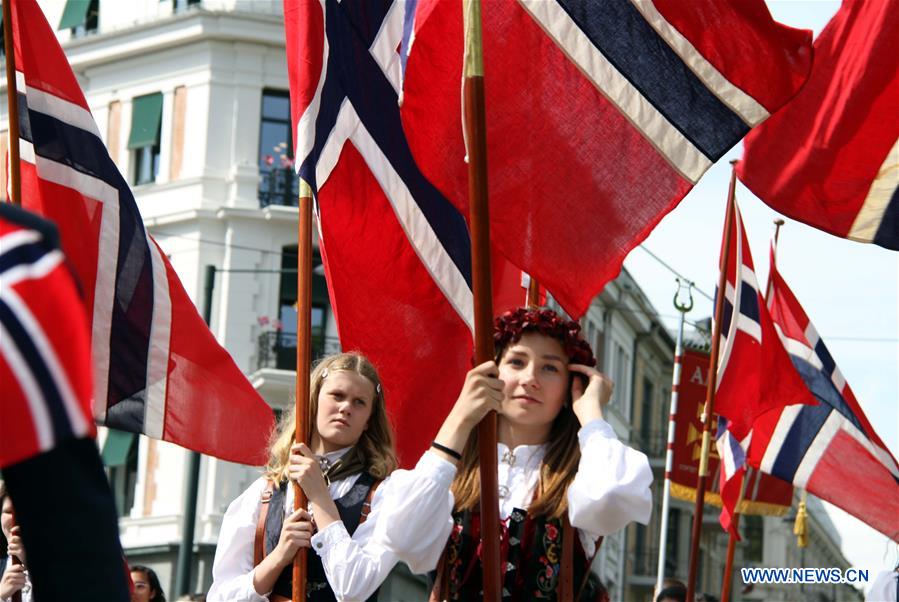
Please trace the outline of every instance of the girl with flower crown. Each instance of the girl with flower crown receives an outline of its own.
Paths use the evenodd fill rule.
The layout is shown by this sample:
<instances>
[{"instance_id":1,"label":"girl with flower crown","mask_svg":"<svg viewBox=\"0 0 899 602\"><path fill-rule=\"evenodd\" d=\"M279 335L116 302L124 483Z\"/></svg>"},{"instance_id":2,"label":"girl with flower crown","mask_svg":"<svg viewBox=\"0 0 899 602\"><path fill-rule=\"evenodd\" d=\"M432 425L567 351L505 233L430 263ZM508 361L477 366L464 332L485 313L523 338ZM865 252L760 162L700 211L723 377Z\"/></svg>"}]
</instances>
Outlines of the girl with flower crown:
<instances>
[{"instance_id":1,"label":"girl with flower crown","mask_svg":"<svg viewBox=\"0 0 899 602\"><path fill-rule=\"evenodd\" d=\"M311 375L309 415L313 426L310 445L295 444L295 413L286 413L274 437L265 473L229 506L223 520L213 567L213 584L207 599L211 601L290 601L292 562L299 548L313 548L307 555L307 600L377 600L377 589L398 560L406 562L412 569L422 573L437 562L442 544L432 540L429 551L422 549L421 528L393 533L388 541L380 534L385 505L402 514L415 511L406 505L402 490L392 491L387 478L397 465L380 379L374 366L360 354L346 353L329 357L320 362ZM309 510L293 510L293 488L288 481L297 481L309 499Z\"/></svg>"},{"instance_id":2,"label":"girl with flower crown","mask_svg":"<svg viewBox=\"0 0 899 602\"><path fill-rule=\"evenodd\" d=\"M601 585L590 579L589 567L600 537L617 532L633 520L646 524L650 518L652 473L645 455L622 444L603 417L603 408L611 396L613 383L594 368L596 363L589 345L578 336L580 326L547 309L517 309L496 319L494 333L496 360L476 367L468 373L458 400L439 431L433 445L414 469L418 482L452 482L446 491L433 488L418 496L418 504L430 508L439 532L451 531L439 564L431 600L476 600L482 598L482 571L479 556L480 529L479 510L480 495L476 424L492 409L498 412L498 455L499 513L502 524L501 564L503 600L549 600L602 599Z\"/></svg>"}]
</instances>

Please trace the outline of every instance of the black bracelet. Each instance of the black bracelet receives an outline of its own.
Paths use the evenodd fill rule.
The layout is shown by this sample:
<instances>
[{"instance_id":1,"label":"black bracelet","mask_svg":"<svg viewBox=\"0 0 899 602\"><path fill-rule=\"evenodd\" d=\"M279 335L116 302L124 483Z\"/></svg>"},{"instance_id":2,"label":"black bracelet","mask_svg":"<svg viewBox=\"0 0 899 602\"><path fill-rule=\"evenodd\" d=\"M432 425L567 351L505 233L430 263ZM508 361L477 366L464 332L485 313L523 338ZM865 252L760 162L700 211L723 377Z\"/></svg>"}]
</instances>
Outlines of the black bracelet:
<instances>
[{"instance_id":1,"label":"black bracelet","mask_svg":"<svg viewBox=\"0 0 899 602\"><path fill-rule=\"evenodd\" d=\"M430 446L454 458L458 461L462 461L462 454L453 449L443 445L433 440Z\"/></svg>"}]
</instances>

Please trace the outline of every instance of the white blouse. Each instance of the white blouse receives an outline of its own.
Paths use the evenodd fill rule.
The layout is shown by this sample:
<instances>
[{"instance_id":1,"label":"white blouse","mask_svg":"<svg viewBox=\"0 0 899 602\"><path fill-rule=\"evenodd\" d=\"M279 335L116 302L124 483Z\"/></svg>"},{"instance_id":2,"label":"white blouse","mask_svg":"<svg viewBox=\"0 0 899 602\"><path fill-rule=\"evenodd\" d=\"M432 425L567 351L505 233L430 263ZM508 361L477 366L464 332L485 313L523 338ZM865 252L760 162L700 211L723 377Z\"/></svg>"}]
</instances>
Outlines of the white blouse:
<instances>
[{"instance_id":1,"label":"white blouse","mask_svg":"<svg viewBox=\"0 0 899 602\"><path fill-rule=\"evenodd\" d=\"M456 470L456 466L434 453L426 452L413 470L398 470L382 483L373 497L371 513L350 538L342 522L335 522L312 537L312 549L321 557L327 578L338 600L346 601L365 600L377 589L397 562L405 562L414 573L420 574L435 569L453 526L452 513L454 502L450 489ZM581 428L578 437L582 456L577 474L568 491L569 521L577 529L587 557L593 557L597 537L616 532L634 520L647 524L650 517L652 473L646 456L620 442L608 422L598 418ZM270 592L259 594L253 588L253 543L265 479L259 479L231 504L225 515L213 566L214 582L207 599L211 601L265 602ZM536 489L545 446L520 446L510 451L506 446L498 444L501 519L508 517L513 508L527 509ZM349 490L357 476L331 483L331 498L339 498ZM292 509L292 487L288 487L285 513Z\"/></svg>"},{"instance_id":2,"label":"white blouse","mask_svg":"<svg viewBox=\"0 0 899 602\"><path fill-rule=\"evenodd\" d=\"M618 531L634 520L646 525L650 518L652 503L650 488L653 476L646 455L625 445L618 440L610 424L600 418L583 425L578 434L581 457L577 474L568 490L569 520L578 531L580 541L588 559L595 553L595 543L598 538ZM527 509L534 496L539 479L540 465L545 454L545 445L523 445L511 450L503 444L498 443L498 474L500 518L505 521L514 508ZM432 489L426 492L409 489L405 502L414 507L429 507L431 515L444 517L440 522L452 521L453 497ZM426 471L448 471L455 475L455 466L436 454L427 451L414 471L420 480L436 480L436 475L421 474ZM385 541L395 537L398 542L406 536L403 521L386 521ZM436 564L425 568L432 571Z\"/></svg>"},{"instance_id":3,"label":"white blouse","mask_svg":"<svg viewBox=\"0 0 899 602\"><path fill-rule=\"evenodd\" d=\"M441 525L437 519L443 518L429 508L415 506L416 496L407 495L409 491L419 492L429 499L451 498L448 492L454 473L453 465L433 467L434 457L422 458L414 471L397 471L380 485L373 496L370 514L351 537L340 520L315 534L311 540L312 548L321 558L328 581L337 599L343 601L364 601L375 592L397 562L405 562L413 572L422 573L436 566L452 527L451 518ZM253 586L253 550L262 494L267 480L260 478L230 504L223 520L213 565L213 584L207 597L208 601L264 602L272 592L257 593ZM354 475L330 483L331 499L338 499L348 492L360 475ZM293 510L293 487L289 486L285 498L285 516ZM385 537L385 524L397 522L404 526ZM325 455L329 460L336 461L347 449Z\"/></svg>"}]
</instances>

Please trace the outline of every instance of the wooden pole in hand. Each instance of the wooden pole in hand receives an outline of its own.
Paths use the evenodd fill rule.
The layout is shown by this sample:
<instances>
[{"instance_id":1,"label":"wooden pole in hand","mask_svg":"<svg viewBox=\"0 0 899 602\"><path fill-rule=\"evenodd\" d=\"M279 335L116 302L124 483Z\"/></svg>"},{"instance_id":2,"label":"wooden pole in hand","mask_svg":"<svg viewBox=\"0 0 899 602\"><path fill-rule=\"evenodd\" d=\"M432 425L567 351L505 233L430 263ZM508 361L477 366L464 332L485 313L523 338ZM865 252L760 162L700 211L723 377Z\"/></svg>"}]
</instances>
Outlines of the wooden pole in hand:
<instances>
[{"instance_id":1,"label":"wooden pole in hand","mask_svg":"<svg viewBox=\"0 0 899 602\"><path fill-rule=\"evenodd\" d=\"M717 373L721 323L723 312L730 241L733 234L732 229L736 176L734 166L737 161L731 161L732 173L729 188L718 287L716 297L714 326L712 336L711 353L707 384L707 393L702 416L703 422L703 432L699 471L698 472L691 541L687 587L687 600L694 600L698 564L699 542L701 533L705 494L708 478L708 459L710 447L711 427L717 381Z\"/></svg>"},{"instance_id":2,"label":"wooden pole in hand","mask_svg":"<svg viewBox=\"0 0 899 602\"><path fill-rule=\"evenodd\" d=\"M312 190L304 180L300 178L298 240L297 291L297 353L295 410L296 414L295 435L295 443L309 443L309 417L311 349L311 287L312 265ZM292 602L304 602L306 598L307 564L307 548L300 548L294 560L292 570ZM300 486L294 481L293 485L294 499L294 510L304 508L307 503L305 494Z\"/></svg>"},{"instance_id":3,"label":"wooden pole in hand","mask_svg":"<svg viewBox=\"0 0 899 602\"><path fill-rule=\"evenodd\" d=\"M9 185L10 195L9 202L16 205L21 205L21 191L19 161L19 130L18 103L12 19L11 1L7 0L3 4L2 9L5 59L6 67L9 133ZM21 590L11 596L11 602L22 602ZM21 565L21 560L16 556L12 556L11 563ZM13 514L13 522L15 525L15 519Z\"/></svg>"},{"instance_id":4,"label":"wooden pole in hand","mask_svg":"<svg viewBox=\"0 0 899 602\"><path fill-rule=\"evenodd\" d=\"M487 182L486 127L480 0L463 0L463 8L465 23L464 90L464 124L467 137L467 151L469 166L470 221L472 245L472 270L475 329L475 359L477 365L495 358L492 331L492 293ZM481 553L484 598L485 602L499 602L501 593L500 573L500 534L497 466L497 430L496 413L491 411L480 423L478 429L481 498L480 508L482 543Z\"/></svg>"},{"instance_id":5,"label":"wooden pole in hand","mask_svg":"<svg viewBox=\"0 0 899 602\"><path fill-rule=\"evenodd\" d=\"M16 205L21 205L21 188L19 162L19 144L20 136L19 129L18 102L15 61L11 1L3 2L3 26L7 87L9 134L9 187L10 195L9 202Z\"/></svg>"}]
</instances>

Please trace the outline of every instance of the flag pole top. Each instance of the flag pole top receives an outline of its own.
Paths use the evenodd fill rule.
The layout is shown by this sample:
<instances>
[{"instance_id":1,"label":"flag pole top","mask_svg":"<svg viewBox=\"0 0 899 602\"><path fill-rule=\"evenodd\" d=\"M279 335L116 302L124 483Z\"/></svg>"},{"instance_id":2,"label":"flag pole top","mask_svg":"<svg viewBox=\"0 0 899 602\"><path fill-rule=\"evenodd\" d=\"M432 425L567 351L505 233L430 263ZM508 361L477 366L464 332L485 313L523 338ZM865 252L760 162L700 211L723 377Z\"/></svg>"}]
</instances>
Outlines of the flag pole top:
<instances>
[{"instance_id":1,"label":"flag pole top","mask_svg":"<svg viewBox=\"0 0 899 602\"><path fill-rule=\"evenodd\" d=\"M693 308L694 302L692 294L692 289L695 284L691 281L687 281L680 278L675 278L678 284L678 288L673 298L674 307L680 312L685 314ZM679 299L681 292L685 287L687 290L687 301L684 303L679 302Z\"/></svg>"},{"instance_id":2,"label":"flag pole top","mask_svg":"<svg viewBox=\"0 0 899 602\"><path fill-rule=\"evenodd\" d=\"M781 226L785 225L785 219L779 218L774 220L775 227L774 240L775 245L777 244L779 237L779 233Z\"/></svg>"}]
</instances>

